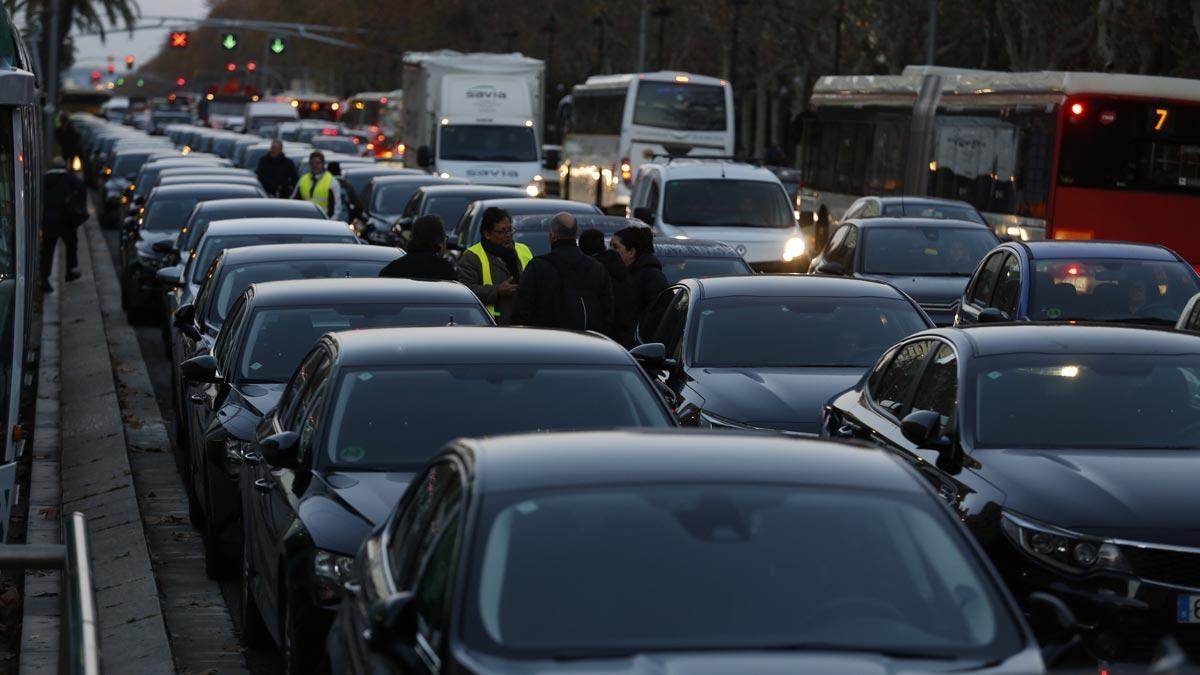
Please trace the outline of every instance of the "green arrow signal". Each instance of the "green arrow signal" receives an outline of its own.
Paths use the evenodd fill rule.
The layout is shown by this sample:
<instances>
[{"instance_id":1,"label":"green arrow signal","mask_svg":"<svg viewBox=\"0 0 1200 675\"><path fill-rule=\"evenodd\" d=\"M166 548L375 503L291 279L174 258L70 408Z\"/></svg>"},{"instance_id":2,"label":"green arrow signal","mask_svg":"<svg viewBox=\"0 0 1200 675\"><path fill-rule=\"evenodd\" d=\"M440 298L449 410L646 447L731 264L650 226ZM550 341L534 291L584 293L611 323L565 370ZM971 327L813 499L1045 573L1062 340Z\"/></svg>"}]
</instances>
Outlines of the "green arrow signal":
<instances>
[{"instance_id":1,"label":"green arrow signal","mask_svg":"<svg viewBox=\"0 0 1200 675\"><path fill-rule=\"evenodd\" d=\"M236 35L231 33L223 34L221 45L227 50L232 50L236 48L238 44L238 41Z\"/></svg>"},{"instance_id":2,"label":"green arrow signal","mask_svg":"<svg viewBox=\"0 0 1200 675\"><path fill-rule=\"evenodd\" d=\"M286 41L282 38L275 37L270 41L270 50L275 54L282 54L286 49Z\"/></svg>"}]
</instances>

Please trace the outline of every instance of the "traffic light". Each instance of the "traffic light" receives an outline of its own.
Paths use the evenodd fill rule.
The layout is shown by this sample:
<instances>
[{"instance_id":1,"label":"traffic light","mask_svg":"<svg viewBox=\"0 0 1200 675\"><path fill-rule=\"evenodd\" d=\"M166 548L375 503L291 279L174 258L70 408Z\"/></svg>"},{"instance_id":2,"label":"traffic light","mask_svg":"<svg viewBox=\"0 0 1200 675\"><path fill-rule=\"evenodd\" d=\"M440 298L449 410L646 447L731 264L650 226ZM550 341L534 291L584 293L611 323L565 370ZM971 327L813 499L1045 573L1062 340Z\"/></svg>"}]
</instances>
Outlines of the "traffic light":
<instances>
[{"instance_id":1,"label":"traffic light","mask_svg":"<svg viewBox=\"0 0 1200 675\"><path fill-rule=\"evenodd\" d=\"M237 70L237 66L235 63L231 62L226 64L226 70L231 73L236 71Z\"/></svg>"},{"instance_id":2,"label":"traffic light","mask_svg":"<svg viewBox=\"0 0 1200 675\"><path fill-rule=\"evenodd\" d=\"M182 87L186 85L186 80L184 77L180 77L176 79L176 83L177 87Z\"/></svg>"},{"instance_id":3,"label":"traffic light","mask_svg":"<svg viewBox=\"0 0 1200 675\"><path fill-rule=\"evenodd\" d=\"M124 60L127 68L127 70L133 70L135 62L135 57L132 55L127 55Z\"/></svg>"},{"instance_id":4,"label":"traffic light","mask_svg":"<svg viewBox=\"0 0 1200 675\"><path fill-rule=\"evenodd\" d=\"M92 82L99 82L102 76L100 70L94 70L91 75Z\"/></svg>"},{"instance_id":5,"label":"traffic light","mask_svg":"<svg viewBox=\"0 0 1200 675\"><path fill-rule=\"evenodd\" d=\"M272 37L269 42L269 48L271 52L277 55L284 53L287 47L286 39L282 37Z\"/></svg>"},{"instance_id":6,"label":"traffic light","mask_svg":"<svg viewBox=\"0 0 1200 675\"><path fill-rule=\"evenodd\" d=\"M227 50L233 50L237 48L238 44L238 36L234 33L225 33L221 35L221 41L220 43L223 48Z\"/></svg>"},{"instance_id":7,"label":"traffic light","mask_svg":"<svg viewBox=\"0 0 1200 675\"><path fill-rule=\"evenodd\" d=\"M139 78L136 82L136 86L140 88L145 86L145 81L143 78Z\"/></svg>"},{"instance_id":8,"label":"traffic light","mask_svg":"<svg viewBox=\"0 0 1200 675\"><path fill-rule=\"evenodd\" d=\"M173 48L187 48L189 40L189 35L187 31L177 31L170 34L170 46Z\"/></svg>"},{"instance_id":9,"label":"traffic light","mask_svg":"<svg viewBox=\"0 0 1200 675\"><path fill-rule=\"evenodd\" d=\"M257 68L256 62L251 61L246 64L246 70L249 72L255 72Z\"/></svg>"},{"instance_id":10,"label":"traffic light","mask_svg":"<svg viewBox=\"0 0 1200 675\"><path fill-rule=\"evenodd\" d=\"M118 77L116 80L116 85L120 87L125 85L126 81L124 77Z\"/></svg>"},{"instance_id":11,"label":"traffic light","mask_svg":"<svg viewBox=\"0 0 1200 675\"><path fill-rule=\"evenodd\" d=\"M107 73L111 75L115 73L115 68L114 64L109 63L111 64L107 64L106 69Z\"/></svg>"}]
</instances>

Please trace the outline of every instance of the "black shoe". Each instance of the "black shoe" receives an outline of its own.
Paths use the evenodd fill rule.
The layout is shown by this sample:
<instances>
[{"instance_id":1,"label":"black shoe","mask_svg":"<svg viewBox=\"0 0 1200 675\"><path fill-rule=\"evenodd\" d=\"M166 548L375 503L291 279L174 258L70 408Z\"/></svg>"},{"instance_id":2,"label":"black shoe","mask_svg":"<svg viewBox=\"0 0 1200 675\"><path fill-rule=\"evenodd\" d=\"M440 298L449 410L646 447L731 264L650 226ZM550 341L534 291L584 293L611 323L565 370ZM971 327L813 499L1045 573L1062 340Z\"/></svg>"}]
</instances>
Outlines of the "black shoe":
<instances>
[{"instance_id":1,"label":"black shoe","mask_svg":"<svg viewBox=\"0 0 1200 675\"><path fill-rule=\"evenodd\" d=\"M70 282L78 279L82 276L80 272L76 270L71 270L66 273L64 277L66 282Z\"/></svg>"}]
</instances>

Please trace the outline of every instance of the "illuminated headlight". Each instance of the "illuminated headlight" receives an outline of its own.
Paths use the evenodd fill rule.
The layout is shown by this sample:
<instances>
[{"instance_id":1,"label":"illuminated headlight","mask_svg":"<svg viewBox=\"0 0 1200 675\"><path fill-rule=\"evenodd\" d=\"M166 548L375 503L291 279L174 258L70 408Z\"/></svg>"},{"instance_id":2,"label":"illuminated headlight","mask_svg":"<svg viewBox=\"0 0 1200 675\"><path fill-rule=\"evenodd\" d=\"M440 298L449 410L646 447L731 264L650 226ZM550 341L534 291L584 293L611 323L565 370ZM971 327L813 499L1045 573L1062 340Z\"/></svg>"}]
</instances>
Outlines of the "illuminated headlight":
<instances>
[{"instance_id":1,"label":"illuminated headlight","mask_svg":"<svg viewBox=\"0 0 1200 675\"><path fill-rule=\"evenodd\" d=\"M322 603L335 603L339 601L345 584L353 580L353 557L338 554L327 551L318 550L314 557L314 573L318 601Z\"/></svg>"},{"instance_id":2,"label":"illuminated headlight","mask_svg":"<svg viewBox=\"0 0 1200 675\"><path fill-rule=\"evenodd\" d=\"M451 177L449 173L445 172L438 173L440 178L447 179Z\"/></svg>"},{"instance_id":3,"label":"illuminated headlight","mask_svg":"<svg viewBox=\"0 0 1200 675\"><path fill-rule=\"evenodd\" d=\"M1002 516L1002 529L1010 541L1029 556L1058 570L1074 575L1084 574L1098 570L1107 570L1131 573L1132 569L1115 543L1098 538L1082 535L1050 525L1037 522L1005 511Z\"/></svg>"},{"instance_id":4,"label":"illuminated headlight","mask_svg":"<svg viewBox=\"0 0 1200 675\"><path fill-rule=\"evenodd\" d=\"M790 262L804 255L805 251L805 244L802 238L796 237L791 237L785 244L782 256L783 262Z\"/></svg>"},{"instance_id":5,"label":"illuminated headlight","mask_svg":"<svg viewBox=\"0 0 1200 675\"><path fill-rule=\"evenodd\" d=\"M698 425L700 428L717 429L752 429L750 426L727 419L711 413L707 411L700 411L698 418Z\"/></svg>"}]
</instances>

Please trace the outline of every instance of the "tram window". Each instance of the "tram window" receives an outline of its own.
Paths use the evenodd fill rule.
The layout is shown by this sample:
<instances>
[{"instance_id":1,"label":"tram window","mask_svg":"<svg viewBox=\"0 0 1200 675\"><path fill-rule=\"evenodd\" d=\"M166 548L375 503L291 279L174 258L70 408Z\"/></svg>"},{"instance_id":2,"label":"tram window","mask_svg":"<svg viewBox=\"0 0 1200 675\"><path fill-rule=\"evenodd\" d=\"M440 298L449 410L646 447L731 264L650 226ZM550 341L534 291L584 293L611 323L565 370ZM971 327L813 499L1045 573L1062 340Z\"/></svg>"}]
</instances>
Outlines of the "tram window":
<instances>
[{"instance_id":1,"label":"tram window","mask_svg":"<svg viewBox=\"0 0 1200 675\"><path fill-rule=\"evenodd\" d=\"M817 118L806 120L802 167L805 187L843 194L885 194L902 192L910 117L904 114L872 111L851 114L844 110L821 111Z\"/></svg>"}]
</instances>

